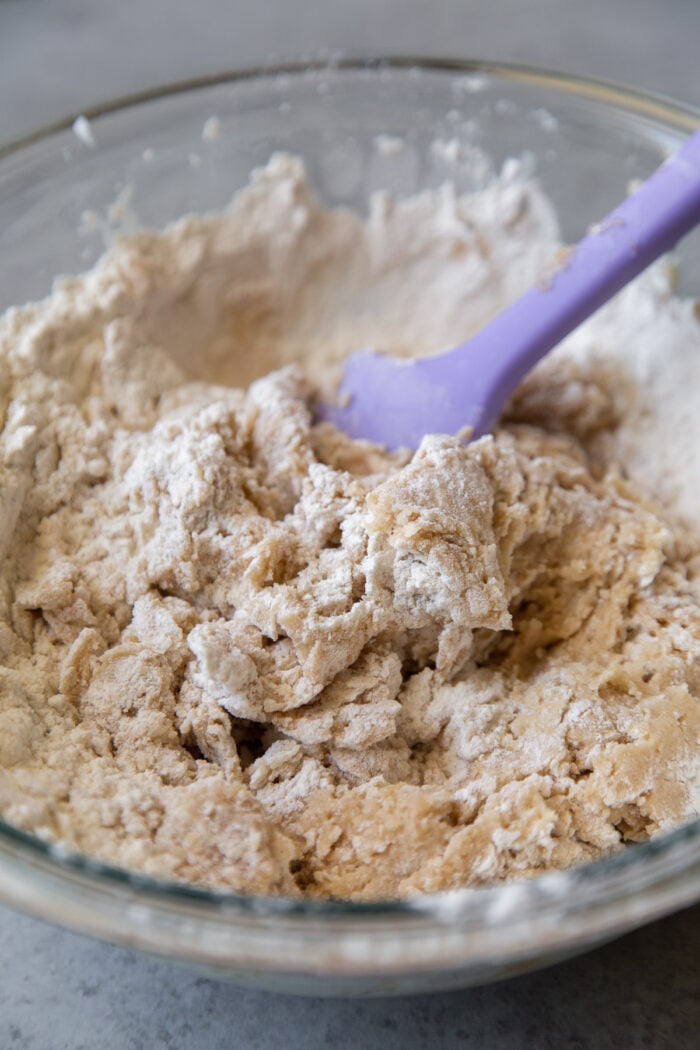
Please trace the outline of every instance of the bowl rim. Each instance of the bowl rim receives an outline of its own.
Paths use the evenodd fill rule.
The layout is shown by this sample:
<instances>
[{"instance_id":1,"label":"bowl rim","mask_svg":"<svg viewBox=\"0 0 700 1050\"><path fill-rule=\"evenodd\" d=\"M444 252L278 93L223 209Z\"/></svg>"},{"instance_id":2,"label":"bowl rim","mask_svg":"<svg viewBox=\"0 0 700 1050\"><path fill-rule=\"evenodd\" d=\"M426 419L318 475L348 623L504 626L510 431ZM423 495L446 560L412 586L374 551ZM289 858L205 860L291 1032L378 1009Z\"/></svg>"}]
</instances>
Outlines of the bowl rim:
<instances>
[{"instance_id":1,"label":"bowl rim","mask_svg":"<svg viewBox=\"0 0 700 1050\"><path fill-rule=\"evenodd\" d=\"M676 893L655 895L639 923L700 898L700 817L646 842L570 869L478 888L471 887L402 900L356 901L263 896L214 890L163 880L116 867L43 840L0 821L0 900L61 923L60 905L39 907L20 886L22 867L29 867L49 877L53 884L73 882L75 891L90 882L93 905L101 892L140 898L156 911L181 906L200 914L215 912L220 920L231 922L246 915L258 917L311 917L330 920L361 916L371 923L391 919L429 921L467 930L485 926L485 915L502 911L497 903L508 893L528 922L556 904L566 915L597 910L612 930L611 907L629 896L630 867L639 877L640 859L646 862L647 888L663 887L675 872L683 886ZM400 72L418 69L429 73L495 76L514 83L531 84L619 107L685 132L700 125L700 109L659 94L604 80L523 64L466 58L391 55L363 58L343 57L335 60L264 65L180 80L128 94L69 115L0 146L0 162L71 128L78 115L92 120L155 101L226 85L283 76L297 77L311 74ZM70 924L122 943L136 943L131 935L95 930L86 922ZM600 899L605 886L611 892L604 900Z\"/></svg>"},{"instance_id":2,"label":"bowl rim","mask_svg":"<svg viewBox=\"0 0 700 1050\"><path fill-rule=\"evenodd\" d=\"M115 97L66 115L5 143L0 142L0 160L62 131L70 129L79 117L93 120L146 103L186 93L223 85L287 75L291 76L338 71L373 72L419 69L434 72L497 75L506 79L560 89L565 92L634 108L650 117L668 121L689 131L695 130L700 122L700 106L680 101L659 92L643 89L610 79L568 73L559 69L515 62L502 62L498 60L431 56L410 53L370 56L344 56L307 62L297 61L265 64L179 79Z\"/></svg>"}]
</instances>

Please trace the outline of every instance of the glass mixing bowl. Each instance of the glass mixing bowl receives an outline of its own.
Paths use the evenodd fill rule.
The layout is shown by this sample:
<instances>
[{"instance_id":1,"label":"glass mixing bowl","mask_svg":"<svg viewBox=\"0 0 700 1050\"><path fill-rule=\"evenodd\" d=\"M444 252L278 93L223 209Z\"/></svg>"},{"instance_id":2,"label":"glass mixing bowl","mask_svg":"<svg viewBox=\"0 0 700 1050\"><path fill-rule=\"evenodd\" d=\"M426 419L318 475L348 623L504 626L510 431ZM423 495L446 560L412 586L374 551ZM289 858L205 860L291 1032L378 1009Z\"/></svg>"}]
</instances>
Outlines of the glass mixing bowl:
<instances>
[{"instance_id":1,"label":"glass mixing bowl","mask_svg":"<svg viewBox=\"0 0 700 1050\"><path fill-rule=\"evenodd\" d=\"M630 180L644 177L700 123L700 114L662 99L552 73L472 61L392 60L237 73L181 84L112 104L87 114L89 125L68 121L0 151L0 308L48 294L54 275L84 270L96 260L112 232L137 223L160 226L188 212L223 207L252 170L280 148L303 156L318 194L329 204L345 203L363 209L371 192L382 187L403 195L451 179L464 191L489 178L484 153L497 168L507 157L527 155L558 210L564 237L573 241L623 197ZM273 990L314 994L386 994L474 984L507 976L575 954L700 898L700 820L667 835L574 870L483 889L469 889L398 903L359 904L257 898L165 884L96 863L0 824L0 899L35 915L102 938ZM700 285L699 239L690 237L679 252L679 288L691 292Z\"/></svg>"}]
</instances>

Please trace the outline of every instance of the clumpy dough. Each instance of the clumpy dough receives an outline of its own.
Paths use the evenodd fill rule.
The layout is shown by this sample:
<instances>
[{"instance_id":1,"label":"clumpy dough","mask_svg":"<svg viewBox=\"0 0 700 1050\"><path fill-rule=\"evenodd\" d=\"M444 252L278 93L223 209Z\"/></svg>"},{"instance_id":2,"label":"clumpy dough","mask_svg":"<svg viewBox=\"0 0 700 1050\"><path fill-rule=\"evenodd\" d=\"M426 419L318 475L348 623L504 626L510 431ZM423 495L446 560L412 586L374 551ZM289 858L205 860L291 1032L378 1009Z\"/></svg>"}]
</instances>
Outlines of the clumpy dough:
<instances>
[{"instance_id":1,"label":"clumpy dough","mask_svg":"<svg viewBox=\"0 0 700 1050\"><path fill-rule=\"evenodd\" d=\"M318 207L297 161L276 156L223 215L189 218L162 234L145 232L119 242L91 273L58 283L51 299L8 312L0 326L0 811L7 822L100 859L161 877L253 892L363 899L406 896L569 866L652 836L699 811L700 625L697 391L700 387L700 335L692 304L673 298L666 269L658 265L580 331L524 383L495 434L465 447L452 437L429 435L415 455L388 452L313 423L312 400L347 352L366 345L404 355L430 353L465 337L551 265L558 244L549 203L514 163L483 192L460 198L448 187L401 202L375 196L368 219Z\"/></svg>"}]
</instances>

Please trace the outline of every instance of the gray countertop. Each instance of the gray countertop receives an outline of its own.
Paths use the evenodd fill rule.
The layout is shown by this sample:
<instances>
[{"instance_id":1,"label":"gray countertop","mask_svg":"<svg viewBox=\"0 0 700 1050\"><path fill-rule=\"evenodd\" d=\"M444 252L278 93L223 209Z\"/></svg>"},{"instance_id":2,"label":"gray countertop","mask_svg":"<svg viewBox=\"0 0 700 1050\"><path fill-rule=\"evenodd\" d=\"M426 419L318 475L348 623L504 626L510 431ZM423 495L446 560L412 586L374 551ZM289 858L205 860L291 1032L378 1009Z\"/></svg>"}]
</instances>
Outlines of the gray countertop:
<instances>
[{"instance_id":1,"label":"gray countertop","mask_svg":"<svg viewBox=\"0 0 700 1050\"><path fill-rule=\"evenodd\" d=\"M260 1050L283 1047L409 1050L420 1047L496 1048L503 1050L600 1050L644 1047L695 1050L700 1026L700 905L642 930L586 956L548 970L483 989L389 1001L351 1002L295 999L252 992L183 972L151 959L59 930L0 907L0 1050L215 1050L232 1047ZM700 4L695 0L541 0L389 0L142 0L0 0L0 144L61 116L129 92L181 77L291 58L380 52L466 55L539 64L641 85L700 105L697 47L700 36Z\"/></svg>"}]
</instances>

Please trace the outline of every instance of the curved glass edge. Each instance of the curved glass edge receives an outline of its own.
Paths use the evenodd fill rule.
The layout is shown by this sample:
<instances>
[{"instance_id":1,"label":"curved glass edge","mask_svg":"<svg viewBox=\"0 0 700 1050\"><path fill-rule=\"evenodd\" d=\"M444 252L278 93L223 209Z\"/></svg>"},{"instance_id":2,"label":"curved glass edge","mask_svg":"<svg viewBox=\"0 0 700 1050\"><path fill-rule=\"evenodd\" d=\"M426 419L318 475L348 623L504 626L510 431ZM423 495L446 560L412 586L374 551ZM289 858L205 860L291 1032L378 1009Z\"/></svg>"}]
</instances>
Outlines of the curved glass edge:
<instances>
[{"instance_id":1,"label":"curved glass edge","mask_svg":"<svg viewBox=\"0 0 700 1050\"><path fill-rule=\"evenodd\" d=\"M652 889L672 876L688 873L693 883L683 903L690 903L694 896L700 897L700 818L684 824L645 843L629 845L599 860L526 878L478 887L467 887L398 900L350 901L247 894L162 880L132 870L121 868L36 837L0 820L0 875L7 855L69 878L96 878L118 892L124 890L140 892L153 902L168 901L218 908L222 913L234 911L258 916L309 915L332 917L358 916L431 918L449 924L483 918L485 909L493 909L503 917L527 907L531 915L559 903L567 914L580 912L595 902L601 890L607 890L611 901L627 896L633 876L636 890ZM507 906L498 905L507 892L510 898ZM687 867L694 861L698 865L695 874ZM3 838L11 849L4 849Z\"/></svg>"},{"instance_id":2,"label":"curved glass edge","mask_svg":"<svg viewBox=\"0 0 700 1050\"><path fill-rule=\"evenodd\" d=\"M700 108L681 102L663 94L639 89L616 81L569 74L562 71L523 64L477 59L397 54L362 57L351 57L306 63L296 62L264 65L179 80L115 98L71 114L0 146L0 160L57 133L70 129L78 117L95 120L112 113L168 97L222 85L275 77L341 72L371 73L386 70L403 71L417 69L425 72L497 75L503 78L530 83L629 108L650 117L668 122L683 130L694 131L700 124Z\"/></svg>"},{"instance_id":3,"label":"curved glass edge","mask_svg":"<svg viewBox=\"0 0 700 1050\"><path fill-rule=\"evenodd\" d=\"M695 849L689 866L687 850L676 851L675 862L668 864L668 850L660 849L653 880L641 884L637 874L622 870L604 884L605 893L590 893L577 868L533 881L535 908L517 884L482 890L465 890L433 899L441 908L412 908L410 902L392 907L340 905L332 909L319 902L301 904L283 899L248 898L243 908L218 906L204 894L143 894L143 878L120 880L119 885L75 873L69 875L43 857L32 867L20 848L0 858L6 898L14 907L83 933L255 985L305 994L390 994L410 983L412 990L480 983L548 964L585 950L693 902L700 883L700 857ZM545 884L559 882L557 894L541 892Z\"/></svg>"},{"instance_id":4,"label":"curved glass edge","mask_svg":"<svg viewBox=\"0 0 700 1050\"><path fill-rule=\"evenodd\" d=\"M682 861L673 869L682 875L689 860L700 861L700 817L644 843L627 846L606 857L574 868L483 887L471 887L404 900L366 902L300 899L244 894L165 881L114 866L37 838L0 820L0 875L3 868L4 838L14 858L19 854L39 866L45 866L64 877L94 877L117 890L129 889L143 893L154 902L185 902L258 915L417 917L421 915L451 923L482 916L486 905L503 897L504 891L519 890L518 908L550 908L554 902L568 902L567 912L579 911L593 903L602 889L613 889L612 900L629 893L629 878L633 873L637 889L652 887L672 875L665 863L682 850ZM656 93L644 91L611 81L594 79L521 64L485 60L393 55L262 66L181 80L117 98L68 116L0 147L0 161L68 129L79 115L91 120L146 103L218 86L284 75L293 76L338 72L373 73L385 70L404 71L416 70L449 74L484 74L532 84L624 108L690 132L700 126L700 109ZM696 873L689 872L691 883L679 904L688 903L700 896L700 862Z\"/></svg>"}]
</instances>

